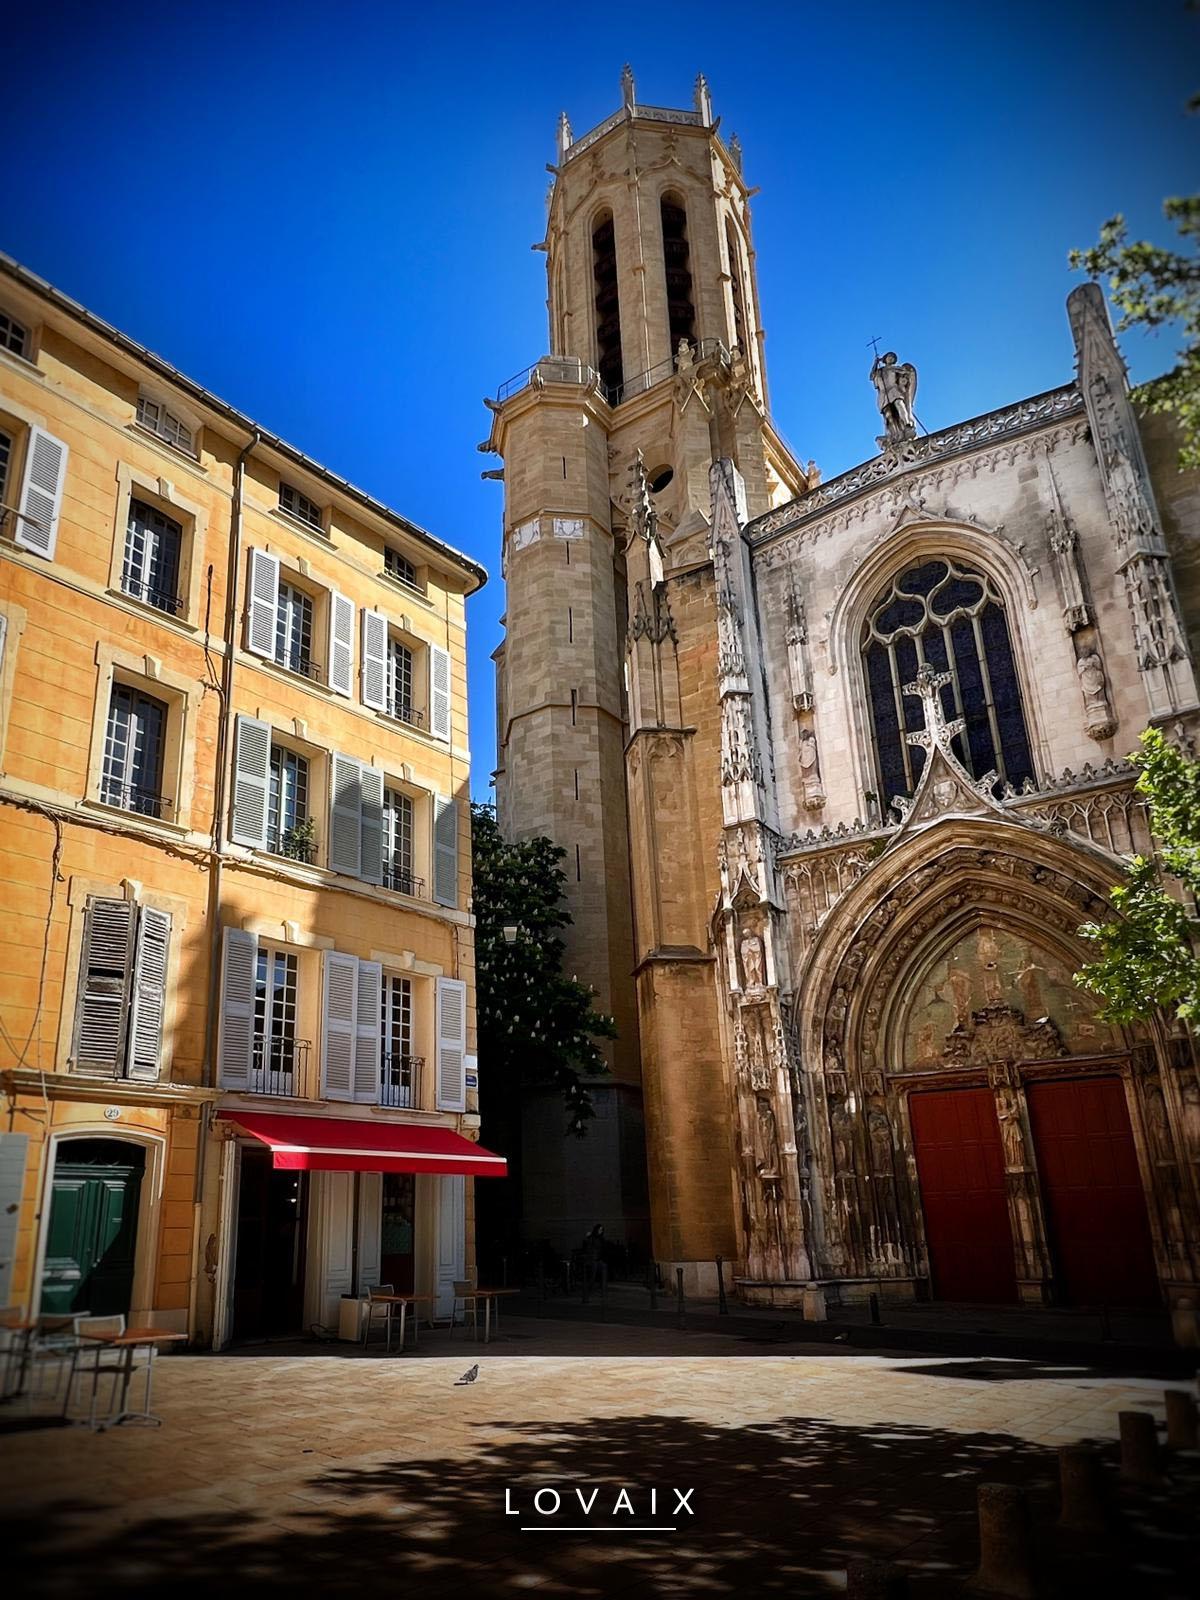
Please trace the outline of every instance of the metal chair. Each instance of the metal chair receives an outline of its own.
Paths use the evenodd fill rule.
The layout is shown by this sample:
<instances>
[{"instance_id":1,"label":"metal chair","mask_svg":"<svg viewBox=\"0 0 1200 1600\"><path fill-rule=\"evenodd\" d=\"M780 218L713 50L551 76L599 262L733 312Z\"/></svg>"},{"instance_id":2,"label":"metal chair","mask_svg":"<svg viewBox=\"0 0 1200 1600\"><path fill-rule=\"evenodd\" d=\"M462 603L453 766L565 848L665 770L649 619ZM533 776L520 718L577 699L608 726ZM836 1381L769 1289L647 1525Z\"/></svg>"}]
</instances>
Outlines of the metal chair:
<instances>
[{"instance_id":1,"label":"metal chair","mask_svg":"<svg viewBox=\"0 0 1200 1600\"><path fill-rule=\"evenodd\" d=\"M98 1342L88 1343L98 1335L123 1334L126 1330L126 1319L123 1313L99 1316L81 1315L74 1318L74 1332L76 1343L63 1409L64 1417L70 1406L76 1381L91 1372L92 1380L88 1419L89 1425L94 1426L98 1386L102 1374L112 1378L111 1412L125 1364L124 1355ZM81 1357L92 1356L91 1367L81 1366Z\"/></svg>"},{"instance_id":2,"label":"metal chair","mask_svg":"<svg viewBox=\"0 0 1200 1600\"><path fill-rule=\"evenodd\" d=\"M394 1294L394 1287L391 1283L370 1286L366 1288L367 1300L366 1314L363 1323L362 1345L366 1349L371 1328L374 1322L381 1320L385 1323L386 1339L386 1349L389 1354L393 1311L395 1307L394 1302L375 1299L377 1294Z\"/></svg>"},{"instance_id":3,"label":"metal chair","mask_svg":"<svg viewBox=\"0 0 1200 1600\"><path fill-rule=\"evenodd\" d=\"M10 1305L0 1311L0 1400L16 1398L20 1392L21 1381L25 1370L27 1349L32 1331L26 1327L26 1307L22 1305Z\"/></svg>"},{"instance_id":4,"label":"metal chair","mask_svg":"<svg viewBox=\"0 0 1200 1600\"><path fill-rule=\"evenodd\" d=\"M452 1284L453 1295L450 1320L450 1333L452 1337L457 1320L458 1308L461 1302L463 1312L463 1324L465 1328L468 1312L471 1319L473 1334L478 1339L478 1300L475 1295L477 1284L477 1275L473 1271L468 1278L461 1280L454 1280Z\"/></svg>"},{"instance_id":5,"label":"metal chair","mask_svg":"<svg viewBox=\"0 0 1200 1600\"><path fill-rule=\"evenodd\" d=\"M37 1326L26 1339L18 1385L24 1380L27 1384L25 1391L28 1408L31 1412L40 1387L39 1380L41 1373L54 1370L53 1399L57 1399L59 1385L64 1370L69 1371L77 1357L78 1343L74 1330L75 1316L43 1313L36 1318Z\"/></svg>"}]
</instances>

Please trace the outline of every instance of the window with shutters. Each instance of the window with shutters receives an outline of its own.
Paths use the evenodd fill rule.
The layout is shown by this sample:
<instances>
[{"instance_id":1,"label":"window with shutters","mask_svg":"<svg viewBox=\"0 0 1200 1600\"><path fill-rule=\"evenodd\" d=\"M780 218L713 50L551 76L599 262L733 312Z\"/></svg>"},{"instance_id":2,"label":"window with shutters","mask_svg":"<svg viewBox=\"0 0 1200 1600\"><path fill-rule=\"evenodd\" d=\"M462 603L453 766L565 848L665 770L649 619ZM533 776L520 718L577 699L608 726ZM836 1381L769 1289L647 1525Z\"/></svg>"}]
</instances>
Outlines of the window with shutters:
<instances>
[{"instance_id":1,"label":"window with shutters","mask_svg":"<svg viewBox=\"0 0 1200 1600\"><path fill-rule=\"evenodd\" d=\"M976 780L994 771L1000 780L1018 786L1035 774L1003 595L984 573L946 558L926 561L896 576L877 597L863 625L861 645L870 709L880 796L884 804L913 793L925 761L925 749L908 743L906 735L922 728L921 701L905 691L923 663L950 677L940 692L947 721L962 718L966 727L953 739L953 751Z\"/></svg>"},{"instance_id":2,"label":"window with shutters","mask_svg":"<svg viewBox=\"0 0 1200 1600\"><path fill-rule=\"evenodd\" d=\"M250 1088L253 1093L294 1097L304 1093L303 1077L309 1042L297 1040L297 994L298 968L297 955L259 944L256 955L250 1075Z\"/></svg>"},{"instance_id":3,"label":"window with shutters","mask_svg":"<svg viewBox=\"0 0 1200 1600\"><path fill-rule=\"evenodd\" d=\"M136 416L138 425L166 443L195 458L198 454L196 443L198 429L177 411L158 398L142 393L138 398Z\"/></svg>"},{"instance_id":4,"label":"window with shutters","mask_svg":"<svg viewBox=\"0 0 1200 1600\"><path fill-rule=\"evenodd\" d=\"M113 682L110 697L99 798L106 804L145 816L169 820L174 807L173 799L163 792L165 746L169 708L164 702L122 682Z\"/></svg>"},{"instance_id":5,"label":"window with shutters","mask_svg":"<svg viewBox=\"0 0 1200 1600\"><path fill-rule=\"evenodd\" d=\"M394 547L384 546L384 571L386 575L407 588L423 594L425 585L421 582L417 566L410 558Z\"/></svg>"},{"instance_id":6,"label":"window with shutters","mask_svg":"<svg viewBox=\"0 0 1200 1600\"><path fill-rule=\"evenodd\" d=\"M32 348L31 334L29 328L4 311L0 311L0 347L15 355L27 360L31 358Z\"/></svg>"},{"instance_id":7,"label":"window with shutters","mask_svg":"<svg viewBox=\"0 0 1200 1600\"><path fill-rule=\"evenodd\" d=\"M9 478L13 455L14 441L10 433L0 430L0 502L4 508L0 513L6 523L9 515L7 504L9 485Z\"/></svg>"},{"instance_id":8,"label":"window with shutters","mask_svg":"<svg viewBox=\"0 0 1200 1600\"><path fill-rule=\"evenodd\" d=\"M310 767L308 759L283 745L273 741L270 752L267 798L267 851L290 859L311 863L317 858L312 816L309 809Z\"/></svg>"},{"instance_id":9,"label":"window with shutters","mask_svg":"<svg viewBox=\"0 0 1200 1600\"><path fill-rule=\"evenodd\" d=\"M71 1061L76 1071L147 1080L158 1079L162 1067L171 925L169 913L121 899L93 896L87 899L84 915Z\"/></svg>"},{"instance_id":10,"label":"window with shutters","mask_svg":"<svg viewBox=\"0 0 1200 1600\"><path fill-rule=\"evenodd\" d=\"M414 796L394 786L385 786L383 796L383 829L382 858L384 886L405 894L425 898L424 862L418 860L417 837L417 811L423 808Z\"/></svg>"},{"instance_id":11,"label":"window with shutters","mask_svg":"<svg viewBox=\"0 0 1200 1600\"><path fill-rule=\"evenodd\" d=\"M317 677L312 653L313 639L313 602L311 597L290 583L280 581L276 611L275 644L274 658L277 664L308 677Z\"/></svg>"},{"instance_id":12,"label":"window with shutters","mask_svg":"<svg viewBox=\"0 0 1200 1600\"><path fill-rule=\"evenodd\" d=\"M279 509L317 532L324 532L322 508L292 484L281 481L279 488Z\"/></svg>"},{"instance_id":13,"label":"window with shutters","mask_svg":"<svg viewBox=\"0 0 1200 1600\"><path fill-rule=\"evenodd\" d=\"M178 616L184 611L184 601L181 591L181 555L183 539L183 526L144 501L131 498L121 579L122 592L159 610Z\"/></svg>"},{"instance_id":14,"label":"window with shutters","mask_svg":"<svg viewBox=\"0 0 1200 1600\"><path fill-rule=\"evenodd\" d=\"M409 978L384 973L381 985L381 1012L380 1104L396 1108L415 1109L421 1106L421 1077L424 1061L414 1053L413 983Z\"/></svg>"},{"instance_id":15,"label":"window with shutters","mask_svg":"<svg viewBox=\"0 0 1200 1600\"><path fill-rule=\"evenodd\" d=\"M0 470L3 492L0 496L0 522L5 537L19 548L50 561L54 558L68 471L69 453L67 444L36 425L26 427L16 419L7 417L0 420L0 438L2 442Z\"/></svg>"},{"instance_id":16,"label":"window with shutters","mask_svg":"<svg viewBox=\"0 0 1200 1600\"><path fill-rule=\"evenodd\" d=\"M423 720L423 714L414 703L414 652L399 638L390 635L388 642L386 691L388 714L402 721L419 725Z\"/></svg>"}]
</instances>

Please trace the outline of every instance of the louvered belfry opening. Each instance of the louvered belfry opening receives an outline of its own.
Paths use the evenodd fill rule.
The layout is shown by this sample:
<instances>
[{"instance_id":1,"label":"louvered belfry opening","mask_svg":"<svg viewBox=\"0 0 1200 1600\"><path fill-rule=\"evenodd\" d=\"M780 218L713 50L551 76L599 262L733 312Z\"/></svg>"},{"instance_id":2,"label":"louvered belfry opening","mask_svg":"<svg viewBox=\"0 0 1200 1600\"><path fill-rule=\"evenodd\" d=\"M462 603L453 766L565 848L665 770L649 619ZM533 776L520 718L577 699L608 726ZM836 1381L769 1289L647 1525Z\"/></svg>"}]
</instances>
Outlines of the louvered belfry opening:
<instances>
[{"instance_id":1,"label":"louvered belfry opening","mask_svg":"<svg viewBox=\"0 0 1200 1600\"><path fill-rule=\"evenodd\" d=\"M687 216L682 201L675 195L668 193L661 200L661 216L671 351L674 356L682 339L695 343L695 312L692 295L692 276L690 270L690 252L687 234Z\"/></svg>"},{"instance_id":2,"label":"louvered belfry opening","mask_svg":"<svg viewBox=\"0 0 1200 1600\"><path fill-rule=\"evenodd\" d=\"M614 223L611 212L605 211L600 214L593 228L597 363L602 383L610 390L618 389L624 383Z\"/></svg>"},{"instance_id":3,"label":"louvered belfry opening","mask_svg":"<svg viewBox=\"0 0 1200 1600\"><path fill-rule=\"evenodd\" d=\"M726 231L734 325L733 329L734 341L743 353L747 352L747 330L746 301L741 251L732 220L726 220Z\"/></svg>"}]
</instances>

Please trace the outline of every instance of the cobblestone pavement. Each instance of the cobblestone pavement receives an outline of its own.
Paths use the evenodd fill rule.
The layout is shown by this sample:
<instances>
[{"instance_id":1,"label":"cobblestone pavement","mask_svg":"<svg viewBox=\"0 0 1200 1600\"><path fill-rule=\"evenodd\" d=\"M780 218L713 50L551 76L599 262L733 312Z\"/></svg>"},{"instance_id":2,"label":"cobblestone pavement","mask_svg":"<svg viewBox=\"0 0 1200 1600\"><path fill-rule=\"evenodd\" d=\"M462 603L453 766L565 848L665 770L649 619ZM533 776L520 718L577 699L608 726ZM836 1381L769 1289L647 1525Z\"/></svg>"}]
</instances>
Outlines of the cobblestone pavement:
<instances>
[{"instance_id":1,"label":"cobblestone pavement","mask_svg":"<svg viewBox=\"0 0 1200 1600\"><path fill-rule=\"evenodd\" d=\"M851 1555L883 1554L907 1569L914 1596L954 1594L975 1561L974 1495L979 1477L1021 1482L1030 1490L1046 1594L1195 1595L1200 1589L1189 1532L1195 1525L1197 1471L1194 1458L1175 1458L1162 1490L1116 1491L1108 1538L1075 1543L1054 1529L1056 1446L1088 1438L1103 1442L1112 1463L1120 1409L1163 1411L1163 1383L1018 1362L842 1352L837 1345L789 1347L715 1335L512 1319L492 1346L425 1334L418 1355L364 1358L342 1346L265 1347L238 1355L168 1357L156 1368L155 1405L164 1426L95 1433L26 1414L23 1402L0 1409L0 1505L5 1517L2 1569L24 1575L24 1594L196 1595L249 1588L342 1594L655 1596L828 1595L841 1590ZM553 1486L563 1498L558 1515L538 1515L533 1493ZM457 1388L453 1380L478 1359L479 1381ZM613 1509L620 1487L627 1485L634 1516ZM692 1489L688 1509L676 1514L674 1489ZM600 1489L585 1515L574 1493Z\"/></svg>"}]
</instances>

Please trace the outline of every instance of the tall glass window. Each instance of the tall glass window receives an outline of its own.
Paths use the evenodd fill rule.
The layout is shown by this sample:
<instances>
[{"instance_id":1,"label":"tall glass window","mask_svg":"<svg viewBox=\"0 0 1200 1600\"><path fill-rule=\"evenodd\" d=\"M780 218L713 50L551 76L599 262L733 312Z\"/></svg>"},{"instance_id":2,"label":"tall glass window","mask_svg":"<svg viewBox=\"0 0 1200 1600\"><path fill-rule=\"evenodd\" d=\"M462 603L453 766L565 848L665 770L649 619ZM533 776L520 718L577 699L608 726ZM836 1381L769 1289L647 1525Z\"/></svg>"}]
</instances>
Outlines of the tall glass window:
<instances>
[{"instance_id":1,"label":"tall glass window","mask_svg":"<svg viewBox=\"0 0 1200 1600\"><path fill-rule=\"evenodd\" d=\"M178 593L182 526L142 501L131 500L122 575L122 591L157 608L174 614L182 610L182 602Z\"/></svg>"},{"instance_id":2,"label":"tall glass window","mask_svg":"<svg viewBox=\"0 0 1200 1600\"><path fill-rule=\"evenodd\" d=\"M922 747L909 745L904 735L923 726L920 700L903 692L923 663L951 675L940 696L947 721L962 716L966 729L952 742L956 755L973 778L981 778L994 769L1000 780L1018 786L1033 775L1032 758L1003 598L986 575L947 559L934 559L913 567L894 579L877 598L864 625L861 643L871 711L881 804L886 807L893 797L912 795L926 758Z\"/></svg>"},{"instance_id":3,"label":"tall glass window","mask_svg":"<svg viewBox=\"0 0 1200 1600\"><path fill-rule=\"evenodd\" d=\"M419 719L413 705L413 653L407 646L395 638L389 638L387 666L387 692L388 708L391 716L410 723Z\"/></svg>"},{"instance_id":4,"label":"tall glass window","mask_svg":"<svg viewBox=\"0 0 1200 1600\"><path fill-rule=\"evenodd\" d=\"M420 892L417 880L413 876L413 801L406 793L385 787L383 811L383 868L385 885L402 893L415 894Z\"/></svg>"},{"instance_id":5,"label":"tall glass window","mask_svg":"<svg viewBox=\"0 0 1200 1600\"><path fill-rule=\"evenodd\" d=\"M167 707L162 703L123 684L113 684L110 702L101 785L101 797L106 803L145 815L162 818L170 803L162 794L163 762Z\"/></svg>"},{"instance_id":6,"label":"tall glass window","mask_svg":"<svg viewBox=\"0 0 1200 1600\"><path fill-rule=\"evenodd\" d=\"M295 955L259 947L257 958L254 1016L252 1087L258 1093L288 1094L295 1092L297 976L297 959Z\"/></svg>"},{"instance_id":7,"label":"tall glass window","mask_svg":"<svg viewBox=\"0 0 1200 1600\"><path fill-rule=\"evenodd\" d=\"M278 591L275 655L276 662L294 671L310 676L312 671L312 657L313 605L310 597L291 585L281 582Z\"/></svg>"},{"instance_id":8,"label":"tall glass window","mask_svg":"<svg viewBox=\"0 0 1200 1600\"><path fill-rule=\"evenodd\" d=\"M411 1108L418 1104L419 1089L418 1078L419 1064L412 1055L412 985L409 979L385 975L382 984L381 1104L390 1106Z\"/></svg>"},{"instance_id":9,"label":"tall glass window","mask_svg":"<svg viewBox=\"0 0 1200 1600\"><path fill-rule=\"evenodd\" d=\"M267 849L273 853L297 860L311 861L313 853L313 843L308 825L309 765L307 759L280 745L272 744L269 769Z\"/></svg>"}]
</instances>

